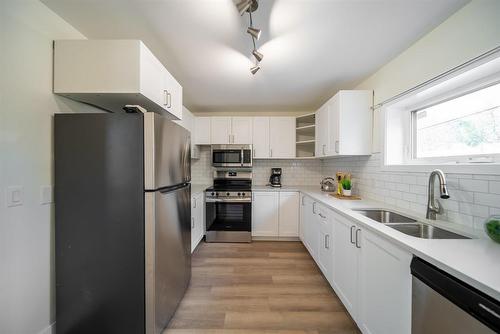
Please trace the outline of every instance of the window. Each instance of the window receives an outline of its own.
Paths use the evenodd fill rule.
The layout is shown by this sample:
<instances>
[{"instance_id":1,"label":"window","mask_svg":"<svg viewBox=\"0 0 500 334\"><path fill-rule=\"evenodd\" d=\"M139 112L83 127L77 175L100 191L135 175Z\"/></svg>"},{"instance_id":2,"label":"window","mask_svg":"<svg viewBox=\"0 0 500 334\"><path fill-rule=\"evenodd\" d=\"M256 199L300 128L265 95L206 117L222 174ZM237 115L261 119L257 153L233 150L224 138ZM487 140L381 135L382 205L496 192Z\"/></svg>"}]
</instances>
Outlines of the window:
<instances>
[{"instance_id":1,"label":"window","mask_svg":"<svg viewBox=\"0 0 500 334\"><path fill-rule=\"evenodd\" d=\"M413 111L411 116L412 126L412 159L423 159L447 157L465 157L500 154L500 85L498 83L424 109Z\"/></svg>"}]
</instances>

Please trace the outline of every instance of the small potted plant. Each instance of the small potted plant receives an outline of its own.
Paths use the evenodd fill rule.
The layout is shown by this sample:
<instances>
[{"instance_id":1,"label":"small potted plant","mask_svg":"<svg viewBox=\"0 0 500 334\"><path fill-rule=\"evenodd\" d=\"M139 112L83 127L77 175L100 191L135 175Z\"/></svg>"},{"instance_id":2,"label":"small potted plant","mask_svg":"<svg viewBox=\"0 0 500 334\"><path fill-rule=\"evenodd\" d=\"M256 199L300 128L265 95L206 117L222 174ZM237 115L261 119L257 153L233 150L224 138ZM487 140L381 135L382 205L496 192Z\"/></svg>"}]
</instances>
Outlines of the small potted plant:
<instances>
[{"instance_id":1,"label":"small potted plant","mask_svg":"<svg viewBox=\"0 0 500 334\"><path fill-rule=\"evenodd\" d=\"M342 188L342 192L343 196L351 197L351 190L352 186L350 178L343 178L341 182Z\"/></svg>"}]
</instances>

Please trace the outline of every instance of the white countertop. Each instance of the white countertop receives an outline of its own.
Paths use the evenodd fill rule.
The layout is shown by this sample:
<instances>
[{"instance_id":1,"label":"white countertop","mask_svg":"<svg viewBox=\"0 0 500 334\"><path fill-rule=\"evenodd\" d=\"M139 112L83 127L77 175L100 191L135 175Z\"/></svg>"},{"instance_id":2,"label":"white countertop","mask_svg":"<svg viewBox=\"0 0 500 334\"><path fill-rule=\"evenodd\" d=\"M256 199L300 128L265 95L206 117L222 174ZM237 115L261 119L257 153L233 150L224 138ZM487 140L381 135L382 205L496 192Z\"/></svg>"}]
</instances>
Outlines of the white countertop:
<instances>
[{"instance_id":1,"label":"white countertop","mask_svg":"<svg viewBox=\"0 0 500 334\"><path fill-rule=\"evenodd\" d=\"M326 193L321 191L319 186L285 186L281 188L272 188L265 186L253 186L252 191L299 191L334 210L338 213L357 221L361 227L365 227L423 259L500 301L500 245L491 240L474 235L472 230L464 226L454 223L442 221L430 221L425 219L422 213L417 213L409 211L404 212L387 204L371 200L343 200L335 198ZM430 224L438 226L474 238L472 239L423 239L409 236L382 224L374 221L352 210L356 208L383 208L391 210Z\"/></svg>"}]
</instances>

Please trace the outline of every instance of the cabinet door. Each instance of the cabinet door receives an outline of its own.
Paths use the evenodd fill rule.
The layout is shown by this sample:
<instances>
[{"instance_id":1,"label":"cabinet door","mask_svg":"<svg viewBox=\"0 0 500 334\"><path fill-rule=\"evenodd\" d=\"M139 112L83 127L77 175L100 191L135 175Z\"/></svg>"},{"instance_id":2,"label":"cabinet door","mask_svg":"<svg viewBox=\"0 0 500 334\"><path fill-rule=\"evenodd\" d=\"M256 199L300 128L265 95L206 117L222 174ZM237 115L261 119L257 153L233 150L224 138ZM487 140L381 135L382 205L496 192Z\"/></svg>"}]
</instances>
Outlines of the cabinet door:
<instances>
[{"instance_id":1,"label":"cabinet door","mask_svg":"<svg viewBox=\"0 0 500 334\"><path fill-rule=\"evenodd\" d=\"M279 192L279 237L299 237L299 192Z\"/></svg>"},{"instance_id":2,"label":"cabinet door","mask_svg":"<svg viewBox=\"0 0 500 334\"><path fill-rule=\"evenodd\" d=\"M140 90L142 94L166 110L165 76L167 71L161 63L144 44L140 43Z\"/></svg>"},{"instance_id":3,"label":"cabinet door","mask_svg":"<svg viewBox=\"0 0 500 334\"><path fill-rule=\"evenodd\" d=\"M163 90L164 98L163 105L166 110L179 119L182 119L182 107L183 109L182 100L182 87L170 73L164 68L163 74L164 80Z\"/></svg>"},{"instance_id":4,"label":"cabinet door","mask_svg":"<svg viewBox=\"0 0 500 334\"><path fill-rule=\"evenodd\" d=\"M319 244L318 265L329 282L331 283L332 279L334 259L333 258L333 224L331 220L331 214L328 213L329 210L324 210L320 209L318 213L319 233Z\"/></svg>"},{"instance_id":5,"label":"cabinet door","mask_svg":"<svg viewBox=\"0 0 500 334\"><path fill-rule=\"evenodd\" d=\"M339 134L340 128L340 119L341 115L340 104L340 92L331 99L329 103L328 118L327 125L328 123L327 145L329 149L328 155L340 155L340 138ZM357 120L352 123L357 125Z\"/></svg>"},{"instance_id":6,"label":"cabinet door","mask_svg":"<svg viewBox=\"0 0 500 334\"><path fill-rule=\"evenodd\" d=\"M232 131L231 144L252 144L252 135L253 137L252 128L252 117L232 117Z\"/></svg>"},{"instance_id":7,"label":"cabinet door","mask_svg":"<svg viewBox=\"0 0 500 334\"><path fill-rule=\"evenodd\" d=\"M329 108L327 103L321 107L316 113L315 122L315 139L316 143L315 148L315 157L323 157L327 155L328 146L328 110Z\"/></svg>"},{"instance_id":8,"label":"cabinet door","mask_svg":"<svg viewBox=\"0 0 500 334\"><path fill-rule=\"evenodd\" d=\"M355 233L357 226L353 223L338 215L334 215L334 260L335 264L334 268L332 284L337 294L342 301L344 305L354 319L357 320L357 299L358 295L357 291L358 281L358 250L355 245Z\"/></svg>"},{"instance_id":9,"label":"cabinet door","mask_svg":"<svg viewBox=\"0 0 500 334\"><path fill-rule=\"evenodd\" d=\"M211 144L230 144L230 139L231 131L230 133L231 125L231 117L211 117Z\"/></svg>"},{"instance_id":10,"label":"cabinet door","mask_svg":"<svg viewBox=\"0 0 500 334\"><path fill-rule=\"evenodd\" d=\"M360 327L363 333L378 334L402 334L411 332L411 275L410 270L411 254L368 231L364 230L359 232L361 240L359 277L360 283Z\"/></svg>"},{"instance_id":11,"label":"cabinet door","mask_svg":"<svg viewBox=\"0 0 500 334\"><path fill-rule=\"evenodd\" d=\"M296 136L295 123L296 125L295 117L270 117L270 154L271 158L296 158Z\"/></svg>"},{"instance_id":12,"label":"cabinet door","mask_svg":"<svg viewBox=\"0 0 500 334\"><path fill-rule=\"evenodd\" d=\"M211 144L211 117L195 117L194 124L194 131L192 135L195 145L207 145Z\"/></svg>"},{"instance_id":13,"label":"cabinet door","mask_svg":"<svg viewBox=\"0 0 500 334\"><path fill-rule=\"evenodd\" d=\"M253 158L270 158L270 144L269 140L270 132L270 122L269 117L253 117Z\"/></svg>"},{"instance_id":14,"label":"cabinet door","mask_svg":"<svg viewBox=\"0 0 500 334\"><path fill-rule=\"evenodd\" d=\"M307 220L307 228L306 237L308 241L309 249L310 254L316 262L318 261L319 245L319 233L318 214L318 210L319 204L313 200L311 206L311 210L309 213Z\"/></svg>"},{"instance_id":15,"label":"cabinet door","mask_svg":"<svg viewBox=\"0 0 500 334\"><path fill-rule=\"evenodd\" d=\"M270 236L277 237L279 232L278 228L279 220L279 192L270 191L268 192L253 192L252 213L252 236Z\"/></svg>"}]
</instances>

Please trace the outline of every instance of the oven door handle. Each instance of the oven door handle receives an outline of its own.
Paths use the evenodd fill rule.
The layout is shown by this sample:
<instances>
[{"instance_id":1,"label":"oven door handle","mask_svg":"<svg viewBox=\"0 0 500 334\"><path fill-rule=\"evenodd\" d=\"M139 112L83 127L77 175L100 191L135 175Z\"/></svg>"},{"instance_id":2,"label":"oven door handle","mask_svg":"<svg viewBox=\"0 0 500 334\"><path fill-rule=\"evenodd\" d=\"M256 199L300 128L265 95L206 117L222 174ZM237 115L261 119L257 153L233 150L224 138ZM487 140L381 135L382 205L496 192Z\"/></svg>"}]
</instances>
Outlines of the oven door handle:
<instances>
[{"instance_id":1,"label":"oven door handle","mask_svg":"<svg viewBox=\"0 0 500 334\"><path fill-rule=\"evenodd\" d=\"M252 202L251 198L237 199L220 199L206 198L206 203L250 203Z\"/></svg>"}]
</instances>

